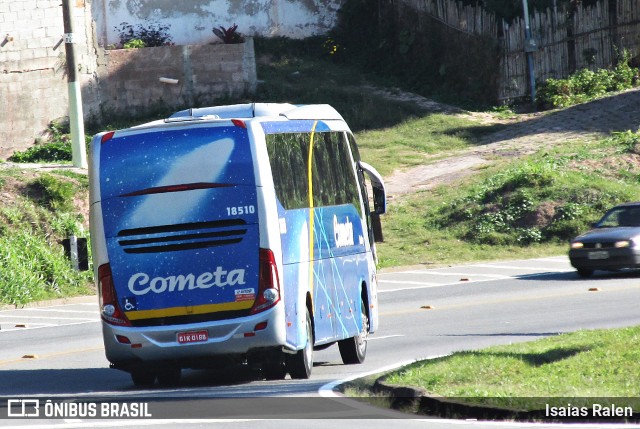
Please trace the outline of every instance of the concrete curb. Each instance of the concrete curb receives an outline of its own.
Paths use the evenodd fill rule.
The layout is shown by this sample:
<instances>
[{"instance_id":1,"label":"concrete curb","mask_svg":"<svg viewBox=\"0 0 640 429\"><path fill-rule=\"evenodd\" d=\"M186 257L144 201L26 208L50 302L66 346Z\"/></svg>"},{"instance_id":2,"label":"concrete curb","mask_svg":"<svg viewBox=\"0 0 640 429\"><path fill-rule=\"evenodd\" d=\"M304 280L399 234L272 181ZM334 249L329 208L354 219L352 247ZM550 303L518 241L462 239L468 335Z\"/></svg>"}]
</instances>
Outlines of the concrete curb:
<instances>
[{"instance_id":1,"label":"concrete curb","mask_svg":"<svg viewBox=\"0 0 640 429\"><path fill-rule=\"evenodd\" d=\"M373 389L375 393L383 394L391 399L391 407L400 411L410 409L419 414L452 419L502 420L534 421L539 419L539 412L530 412L479 405L475 405L429 393L421 389L390 384L386 382L386 375L374 382Z\"/></svg>"},{"instance_id":2,"label":"concrete curb","mask_svg":"<svg viewBox=\"0 0 640 429\"><path fill-rule=\"evenodd\" d=\"M583 417L551 417L547 415L545 410L537 410L529 411L470 404L458 399L447 398L432 394L422 389L395 385L386 382L386 376L382 376L376 380L372 388L374 393L384 395L391 399L391 408L398 411L450 419L494 421L513 421L529 423L580 423L599 424L616 423L621 424L636 423L640 422L640 413L634 413L633 417L621 421L620 419L595 418L587 416Z\"/></svg>"},{"instance_id":3,"label":"concrete curb","mask_svg":"<svg viewBox=\"0 0 640 429\"><path fill-rule=\"evenodd\" d=\"M54 299L45 301L39 301L22 304L0 304L0 311L13 310L17 309L30 308L38 308L47 307L70 304L87 303L97 303L98 301L97 295L89 295L87 296L71 297Z\"/></svg>"}]
</instances>

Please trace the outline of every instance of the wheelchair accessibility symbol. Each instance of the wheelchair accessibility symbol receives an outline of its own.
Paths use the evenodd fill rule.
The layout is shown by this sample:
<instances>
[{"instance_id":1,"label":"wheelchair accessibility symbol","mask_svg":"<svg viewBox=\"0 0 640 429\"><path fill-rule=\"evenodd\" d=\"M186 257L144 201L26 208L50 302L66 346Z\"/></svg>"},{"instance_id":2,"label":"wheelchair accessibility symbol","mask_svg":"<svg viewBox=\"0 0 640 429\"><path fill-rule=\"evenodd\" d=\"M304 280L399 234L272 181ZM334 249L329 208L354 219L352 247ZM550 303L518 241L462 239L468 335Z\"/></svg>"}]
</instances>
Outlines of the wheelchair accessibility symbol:
<instances>
[{"instance_id":1,"label":"wheelchair accessibility symbol","mask_svg":"<svg viewBox=\"0 0 640 429\"><path fill-rule=\"evenodd\" d=\"M123 309L126 311L133 311L137 309L137 305L136 298L134 297L125 297L123 300Z\"/></svg>"}]
</instances>

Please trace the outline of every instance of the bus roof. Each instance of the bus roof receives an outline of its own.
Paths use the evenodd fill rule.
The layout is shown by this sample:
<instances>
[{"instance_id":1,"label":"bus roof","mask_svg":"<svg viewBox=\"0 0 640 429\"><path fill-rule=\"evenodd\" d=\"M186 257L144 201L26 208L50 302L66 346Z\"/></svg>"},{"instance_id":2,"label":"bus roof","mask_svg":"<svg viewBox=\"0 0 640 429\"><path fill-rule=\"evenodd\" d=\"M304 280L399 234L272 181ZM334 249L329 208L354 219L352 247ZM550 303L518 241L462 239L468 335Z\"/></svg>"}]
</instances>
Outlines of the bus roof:
<instances>
[{"instance_id":1,"label":"bus roof","mask_svg":"<svg viewBox=\"0 0 640 429\"><path fill-rule=\"evenodd\" d=\"M193 119L203 119L207 118L214 119L240 119L264 117L273 117L282 116L288 119L302 120L307 119L311 120L315 119L320 120L343 120L342 116L332 107L327 104L297 105L286 103L248 103L240 104L186 109L175 113L168 118L169 121L175 121Z\"/></svg>"}]
</instances>

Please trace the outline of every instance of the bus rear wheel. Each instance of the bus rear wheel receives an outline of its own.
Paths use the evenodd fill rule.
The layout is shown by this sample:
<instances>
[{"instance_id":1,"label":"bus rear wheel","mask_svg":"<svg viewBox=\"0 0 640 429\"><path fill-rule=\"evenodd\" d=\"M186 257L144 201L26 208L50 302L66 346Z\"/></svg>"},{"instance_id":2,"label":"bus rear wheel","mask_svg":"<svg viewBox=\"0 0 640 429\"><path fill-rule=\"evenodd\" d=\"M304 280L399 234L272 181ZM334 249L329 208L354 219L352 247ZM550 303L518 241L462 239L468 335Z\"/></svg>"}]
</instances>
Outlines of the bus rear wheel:
<instances>
[{"instance_id":1,"label":"bus rear wheel","mask_svg":"<svg viewBox=\"0 0 640 429\"><path fill-rule=\"evenodd\" d=\"M168 367L170 368L165 368L158 372L157 376L158 382L161 386L166 387L174 387L180 384L181 376L181 372L182 374L181 368L177 367Z\"/></svg>"},{"instance_id":2,"label":"bus rear wheel","mask_svg":"<svg viewBox=\"0 0 640 429\"><path fill-rule=\"evenodd\" d=\"M281 380L285 378L287 374L287 370L285 366L284 358L280 359L276 359L267 361L263 364L262 371L263 375L266 380Z\"/></svg>"},{"instance_id":3,"label":"bus rear wheel","mask_svg":"<svg viewBox=\"0 0 640 429\"><path fill-rule=\"evenodd\" d=\"M149 387L154 385L157 376L156 373L148 369L142 368L138 368L133 370L130 374L133 382L136 387Z\"/></svg>"},{"instance_id":4,"label":"bus rear wheel","mask_svg":"<svg viewBox=\"0 0 640 429\"><path fill-rule=\"evenodd\" d=\"M308 379L311 374L313 366L313 348L314 340L311 319L308 308L306 314L306 326L307 342L304 348L300 350L298 350L296 354L287 356L287 367L292 379Z\"/></svg>"},{"instance_id":5,"label":"bus rear wheel","mask_svg":"<svg viewBox=\"0 0 640 429\"><path fill-rule=\"evenodd\" d=\"M359 334L355 336L338 342L340 354L344 364L358 364L364 362L366 356L367 346L367 342L369 331L369 323L364 303L364 301L361 301L361 308L362 328Z\"/></svg>"}]
</instances>

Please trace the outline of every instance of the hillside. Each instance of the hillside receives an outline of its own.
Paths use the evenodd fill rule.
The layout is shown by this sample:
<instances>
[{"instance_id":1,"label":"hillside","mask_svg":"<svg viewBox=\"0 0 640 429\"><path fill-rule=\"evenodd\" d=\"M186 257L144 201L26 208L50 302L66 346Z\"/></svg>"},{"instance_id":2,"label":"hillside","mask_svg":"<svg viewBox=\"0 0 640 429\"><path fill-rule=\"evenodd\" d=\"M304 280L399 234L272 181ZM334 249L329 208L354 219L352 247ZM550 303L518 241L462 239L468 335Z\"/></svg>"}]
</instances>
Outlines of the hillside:
<instances>
[{"instance_id":1,"label":"hillside","mask_svg":"<svg viewBox=\"0 0 640 429\"><path fill-rule=\"evenodd\" d=\"M79 237L86 237L88 233L88 188L86 175L74 173L67 168L46 168L31 166L18 166L8 163L0 163L0 307L4 304L21 305L30 302L92 293L92 273L74 271L64 253L61 241L73 234Z\"/></svg>"},{"instance_id":2,"label":"hillside","mask_svg":"<svg viewBox=\"0 0 640 429\"><path fill-rule=\"evenodd\" d=\"M390 195L398 196L424 189L430 189L440 184L449 183L473 173L498 159L508 159L528 155L542 149L549 149L554 146L565 145L571 142L592 142L609 136L611 132L634 131L640 129L640 89L633 89L569 108L537 113L523 114L514 114L504 118L485 113L468 112L437 103L419 95L399 92L384 92L385 97L395 100L411 101L428 112L445 112L474 120L484 124L503 124L502 128L479 139L477 145L449 156L430 160L426 159L425 164L409 169L396 172L385 179ZM631 154L618 159L617 163L627 165L632 169L638 169L638 154ZM614 164L603 168L617 168ZM599 166L591 166L595 170Z\"/></svg>"},{"instance_id":3,"label":"hillside","mask_svg":"<svg viewBox=\"0 0 640 429\"><path fill-rule=\"evenodd\" d=\"M293 96L298 103L326 102L336 105L354 129L364 159L385 174L389 197L389 213L382 218L386 242L379 244L380 268L414 265L440 265L476 260L516 258L565 253L567 239L583 230L611 205L630 199L640 199L637 186L640 169L638 118L640 110L640 90L631 90L572 107L541 113L472 112L438 103L414 94L375 86L343 67L322 67L306 61L270 57L261 59L263 82L254 101L290 101ZM78 273L71 270L58 242L69 235L88 236L88 187L86 174L65 166L5 163L0 163L0 304L22 304L38 300L92 293L91 272ZM349 75L348 85L325 92L317 92L317 80L335 81ZM283 86L281 75L296 75Z\"/></svg>"}]
</instances>

